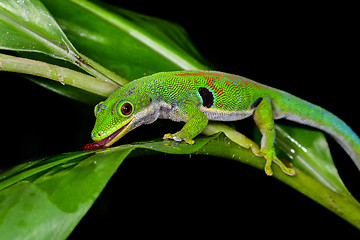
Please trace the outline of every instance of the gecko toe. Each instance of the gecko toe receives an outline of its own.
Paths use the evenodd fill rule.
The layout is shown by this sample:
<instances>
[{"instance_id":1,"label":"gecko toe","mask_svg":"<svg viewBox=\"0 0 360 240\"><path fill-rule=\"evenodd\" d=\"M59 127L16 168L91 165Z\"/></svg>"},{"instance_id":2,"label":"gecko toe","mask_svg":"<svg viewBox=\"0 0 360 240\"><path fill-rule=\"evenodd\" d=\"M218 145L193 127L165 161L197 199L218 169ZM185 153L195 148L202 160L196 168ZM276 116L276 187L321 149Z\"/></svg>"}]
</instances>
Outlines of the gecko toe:
<instances>
[{"instance_id":1,"label":"gecko toe","mask_svg":"<svg viewBox=\"0 0 360 240\"><path fill-rule=\"evenodd\" d=\"M280 167L281 170L285 173L290 176L294 176L295 175L295 171L294 168L290 167L288 167L279 159L278 158L275 153L275 150L271 149L262 149L258 150L254 149L252 150L255 156L264 157L266 161L265 166L265 172L268 176L272 176L273 175L272 164L273 162Z\"/></svg>"},{"instance_id":2,"label":"gecko toe","mask_svg":"<svg viewBox=\"0 0 360 240\"><path fill-rule=\"evenodd\" d=\"M168 133L169 134L165 134L163 138L164 139L171 139L175 141L182 142L180 141L185 141L186 143L191 145L195 143L196 142L192 139L182 138L176 134L172 134Z\"/></svg>"}]
</instances>

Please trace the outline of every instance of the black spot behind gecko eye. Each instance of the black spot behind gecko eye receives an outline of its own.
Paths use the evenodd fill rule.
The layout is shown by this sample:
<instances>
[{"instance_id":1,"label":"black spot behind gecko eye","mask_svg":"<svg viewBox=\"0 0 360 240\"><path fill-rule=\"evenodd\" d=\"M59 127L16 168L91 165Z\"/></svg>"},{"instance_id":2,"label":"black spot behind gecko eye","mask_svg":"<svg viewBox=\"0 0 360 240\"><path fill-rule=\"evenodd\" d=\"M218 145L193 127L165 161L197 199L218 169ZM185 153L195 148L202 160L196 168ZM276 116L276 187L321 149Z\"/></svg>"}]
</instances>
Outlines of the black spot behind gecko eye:
<instances>
[{"instance_id":1,"label":"black spot behind gecko eye","mask_svg":"<svg viewBox=\"0 0 360 240\"><path fill-rule=\"evenodd\" d=\"M203 101L202 105L205 107L209 108L213 105L214 101L214 99L213 95L208 89L204 87L200 87L198 90L199 93Z\"/></svg>"},{"instance_id":2,"label":"black spot behind gecko eye","mask_svg":"<svg viewBox=\"0 0 360 240\"><path fill-rule=\"evenodd\" d=\"M253 109L257 107L261 102L263 99L261 96L260 98L256 99L254 103L251 105L251 109Z\"/></svg>"}]
</instances>

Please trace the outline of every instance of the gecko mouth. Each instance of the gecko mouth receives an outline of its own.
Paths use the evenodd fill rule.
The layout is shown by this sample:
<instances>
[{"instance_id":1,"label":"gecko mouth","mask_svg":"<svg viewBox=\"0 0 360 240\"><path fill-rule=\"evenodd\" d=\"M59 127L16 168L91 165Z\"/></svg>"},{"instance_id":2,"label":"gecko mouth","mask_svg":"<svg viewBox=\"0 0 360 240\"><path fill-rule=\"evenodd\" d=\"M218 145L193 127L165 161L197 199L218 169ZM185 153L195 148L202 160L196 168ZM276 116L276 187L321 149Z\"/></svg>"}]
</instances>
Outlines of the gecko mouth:
<instances>
[{"instance_id":1,"label":"gecko mouth","mask_svg":"<svg viewBox=\"0 0 360 240\"><path fill-rule=\"evenodd\" d=\"M123 133L123 132L129 125L131 121L128 121L130 122L126 124L122 127L113 133L109 136L101 140L93 142L93 143L86 144L84 147L84 151L101 149L107 147L111 145L123 136L126 132Z\"/></svg>"}]
</instances>

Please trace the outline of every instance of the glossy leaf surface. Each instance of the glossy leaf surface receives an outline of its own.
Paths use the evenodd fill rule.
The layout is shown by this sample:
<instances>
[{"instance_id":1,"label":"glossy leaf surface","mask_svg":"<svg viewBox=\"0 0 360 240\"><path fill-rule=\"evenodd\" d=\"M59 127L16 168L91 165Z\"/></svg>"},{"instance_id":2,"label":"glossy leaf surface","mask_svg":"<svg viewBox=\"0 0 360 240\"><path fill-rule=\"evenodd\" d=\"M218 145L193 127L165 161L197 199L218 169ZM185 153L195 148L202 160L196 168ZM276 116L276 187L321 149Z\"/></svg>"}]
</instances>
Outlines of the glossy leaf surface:
<instances>
[{"instance_id":1,"label":"glossy leaf surface","mask_svg":"<svg viewBox=\"0 0 360 240\"><path fill-rule=\"evenodd\" d=\"M147 142L121 146L95 152L79 152L63 154L20 165L1 174L0 189L0 231L7 240L16 238L23 239L32 238L36 235L36 239L65 239L88 210L124 159L133 151L142 149L172 154L199 154L219 156L249 164L262 170L264 162L262 158L254 156L250 150L240 147L223 135L218 134L208 137L199 137L194 145L169 141L161 141ZM353 220L360 217L360 208L358 204L336 193L299 169L295 177L289 177L283 174L280 169L274 167L275 176L301 191L306 192L314 199L338 214L341 212L346 220L353 221L354 226L360 223ZM17 226L15 232L12 226ZM139 153L144 156L144 151Z\"/></svg>"},{"instance_id":2,"label":"glossy leaf surface","mask_svg":"<svg viewBox=\"0 0 360 240\"><path fill-rule=\"evenodd\" d=\"M288 156L293 164L300 169L316 179L321 183L336 192L344 194L349 194L346 188L342 182L332 159L328 144L323 133L312 129L308 129L297 127L291 127L284 125L276 125L276 143Z\"/></svg>"},{"instance_id":3,"label":"glossy leaf surface","mask_svg":"<svg viewBox=\"0 0 360 240\"><path fill-rule=\"evenodd\" d=\"M130 81L134 79L161 71L167 71L185 69L208 69L205 65L201 64L204 60L195 49L183 28L176 24L160 19L143 15L116 7L103 4L95 4L91 1L73 0L59 1L45 0L43 2L55 18L71 41L78 50L94 60L99 62L122 77Z\"/></svg>"},{"instance_id":4,"label":"glossy leaf surface","mask_svg":"<svg viewBox=\"0 0 360 240\"><path fill-rule=\"evenodd\" d=\"M96 77L108 82L111 81L121 84L125 84L125 80L78 52L73 46L55 20L44 5L38 0L8 0L0 2L0 35L1 33L0 49L21 51L30 52L40 52L56 58L69 61Z\"/></svg>"},{"instance_id":5,"label":"glossy leaf surface","mask_svg":"<svg viewBox=\"0 0 360 240\"><path fill-rule=\"evenodd\" d=\"M185 144L157 142L121 146L96 152L79 152L63 154L32 162L22 164L1 174L0 189L0 232L3 239L65 239L71 232L93 203L121 163L132 150L139 148L144 148L166 153L176 154L193 153L215 138L214 136L209 138L199 139L198 143L190 147Z\"/></svg>"},{"instance_id":6,"label":"glossy leaf surface","mask_svg":"<svg viewBox=\"0 0 360 240\"><path fill-rule=\"evenodd\" d=\"M51 56L65 59L65 57L69 51L74 51L73 47L49 12L39 0L17 0L5 0L0 2L0 29L1 35L0 48L10 50L42 52Z\"/></svg>"}]
</instances>

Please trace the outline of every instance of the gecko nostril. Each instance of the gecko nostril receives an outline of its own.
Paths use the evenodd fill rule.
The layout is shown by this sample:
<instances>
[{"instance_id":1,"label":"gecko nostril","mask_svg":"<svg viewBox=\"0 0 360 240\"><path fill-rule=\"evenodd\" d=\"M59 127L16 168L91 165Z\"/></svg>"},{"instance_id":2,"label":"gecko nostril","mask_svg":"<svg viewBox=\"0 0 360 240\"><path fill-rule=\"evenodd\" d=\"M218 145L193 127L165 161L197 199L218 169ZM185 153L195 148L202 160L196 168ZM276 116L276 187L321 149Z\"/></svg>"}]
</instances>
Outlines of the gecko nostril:
<instances>
[{"instance_id":1,"label":"gecko nostril","mask_svg":"<svg viewBox=\"0 0 360 240\"><path fill-rule=\"evenodd\" d=\"M101 137L102 134L100 133L92 133L91 135L92 139L95 139Z\"/></svg>"}]
</instances>

